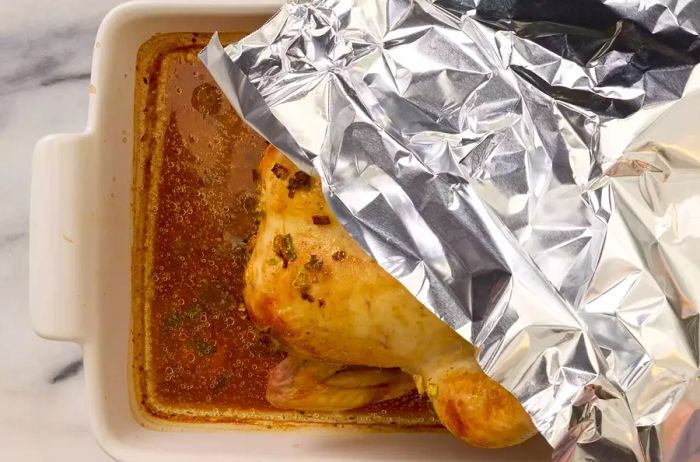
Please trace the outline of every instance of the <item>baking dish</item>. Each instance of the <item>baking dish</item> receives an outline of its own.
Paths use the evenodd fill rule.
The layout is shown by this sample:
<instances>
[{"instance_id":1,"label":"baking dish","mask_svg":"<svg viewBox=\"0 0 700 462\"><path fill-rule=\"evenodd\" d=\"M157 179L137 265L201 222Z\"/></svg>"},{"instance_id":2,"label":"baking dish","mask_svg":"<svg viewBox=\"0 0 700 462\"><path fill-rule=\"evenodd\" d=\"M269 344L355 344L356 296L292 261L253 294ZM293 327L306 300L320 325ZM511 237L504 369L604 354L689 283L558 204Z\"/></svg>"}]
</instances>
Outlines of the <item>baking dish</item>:
<instances>
[{"instance_id":1,"label":"baking dish","mask_svg":"<svg viewBox=\"0 0 700 462\"><path fill-rule=\"evenodd\" d=\"M543 461L549 458L548 447L539 438L511 450L490 451L470 448L446 433L376 433L351 429L316 428L271 431L237 425L173 424L151 421L142 415L135 403L129 367L132 220L131 209L134 70L136 53L140 45L157 32L251 31L260 25L279 6L278 0L257 0L248 3L232 0L224 2L139 2L122 5L108 14L101 25L95 42L87 128L83 133L51 135L39 141L34 152L30 228L30 311L35 331L44 338L79 342L83 349L91 426L102 448L117 460L193 460L202 461L225 460L396 460Z\"/></svg>"}]
</instances>

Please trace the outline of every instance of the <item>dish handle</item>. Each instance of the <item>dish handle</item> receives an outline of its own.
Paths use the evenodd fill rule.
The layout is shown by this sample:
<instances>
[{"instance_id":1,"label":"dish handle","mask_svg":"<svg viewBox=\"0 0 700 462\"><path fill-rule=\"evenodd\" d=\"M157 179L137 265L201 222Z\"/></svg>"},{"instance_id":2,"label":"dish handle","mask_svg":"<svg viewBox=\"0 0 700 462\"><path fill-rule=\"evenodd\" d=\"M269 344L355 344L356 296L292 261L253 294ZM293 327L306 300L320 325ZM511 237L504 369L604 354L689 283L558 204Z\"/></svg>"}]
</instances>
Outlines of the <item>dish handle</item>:
<instances>
[{"instance_id":1,"label":"dish handle","mask_svg":"<svg viewBox=\"0 0 700 462\"><path fill-rule=\"evenodd\" d=\"M60 134L47 136L38 142L34 151L32 170L30 212L29 285L29 305L32 324L36 333L46 339L81 341L86 326L87 304L85 291L86 269L80 262L84 262L89 250L86 240L84 222L87 218L89 196L85 191L89 172L86 168L93 146L92 138L86 134Z\"/></svg>"}]
</instances>

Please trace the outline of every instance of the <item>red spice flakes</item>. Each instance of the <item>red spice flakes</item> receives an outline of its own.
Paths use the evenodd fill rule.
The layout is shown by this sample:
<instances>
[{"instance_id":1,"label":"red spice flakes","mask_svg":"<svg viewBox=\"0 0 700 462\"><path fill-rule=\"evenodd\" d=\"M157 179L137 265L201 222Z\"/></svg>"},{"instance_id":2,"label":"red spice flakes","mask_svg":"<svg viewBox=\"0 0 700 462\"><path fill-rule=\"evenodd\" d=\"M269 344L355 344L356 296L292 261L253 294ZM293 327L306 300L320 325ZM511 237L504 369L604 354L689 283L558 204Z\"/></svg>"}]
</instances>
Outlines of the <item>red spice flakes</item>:
<instances>
[{"instance_id":1,"label":"red spice flakes","mask_svg":"<svg viewBox=\"0 0 700 462\"><path fill-rule=\"evenodd\" d=\"M315 301L314 300L314 297L307 292L302 292L301 294L301 298L304 300L311 302Z\"/></svg>"},{"instance_id":2,"label":"red spice flakes","mask_svg":"<svg viewBox=\"0 0 700 462\"><path fill-rule=\"evenodd\" d=\"M287 178L289 175L289 169L282 165L278 163L275 163L271 170L274 175L279 179L283 180Z\"/></svg>"},{"instance_id":3,"label":"red spice flakes","mask_svg":"<svg viewBox=\"0 0 700 462\"><path fill-rule=\"evenodd\" d=\"M318 225L327 225L331 224L330 217L326 215L314 215L313 214L312 219L313 224Z\"/></svg>"},{"instance_id":4,"label":"red spice flakes","mask_svg":"<svg viewBox=\"0 0 700 462\"><path fill-rule=\"evenodd\" d=\"M308 190L311 185L311 176L301 171L297 171L288 181L287 187L288 191L288 197L293 198L296 191L301 190Z\"/></svg>"}]
</instances>

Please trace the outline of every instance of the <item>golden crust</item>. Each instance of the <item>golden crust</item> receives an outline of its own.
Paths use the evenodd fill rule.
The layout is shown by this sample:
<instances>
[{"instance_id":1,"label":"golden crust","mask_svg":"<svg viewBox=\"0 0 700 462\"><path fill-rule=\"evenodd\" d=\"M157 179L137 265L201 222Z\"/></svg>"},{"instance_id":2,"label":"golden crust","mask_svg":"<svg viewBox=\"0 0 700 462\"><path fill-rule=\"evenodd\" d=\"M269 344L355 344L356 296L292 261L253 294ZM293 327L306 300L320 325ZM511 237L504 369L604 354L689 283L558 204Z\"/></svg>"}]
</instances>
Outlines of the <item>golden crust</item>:
<instances>
[{"instance_id":1,"label":"golden crust","mask_svg":"<svg viewBox=\"0 0 700 462\"><path fill-rule=\"evenodd\" d=\"M336 220L322 195L319 178L294 177L298 169L274 147L269 147L260 164L262 218L246 273L245 301L250 315L256 324L268 331L298 356L338 364L404 369L407 373L420 377L441 420L450 431L470 444L487 447L505 447L524 441L536 432L525 411L511 394L485 375L476 364L473 347L420 304L403 286L369 257ZM276 383L286 383L284 377L275 376ZM305 407L314 402L305 397Z\"/></svg>"}]
</instances>

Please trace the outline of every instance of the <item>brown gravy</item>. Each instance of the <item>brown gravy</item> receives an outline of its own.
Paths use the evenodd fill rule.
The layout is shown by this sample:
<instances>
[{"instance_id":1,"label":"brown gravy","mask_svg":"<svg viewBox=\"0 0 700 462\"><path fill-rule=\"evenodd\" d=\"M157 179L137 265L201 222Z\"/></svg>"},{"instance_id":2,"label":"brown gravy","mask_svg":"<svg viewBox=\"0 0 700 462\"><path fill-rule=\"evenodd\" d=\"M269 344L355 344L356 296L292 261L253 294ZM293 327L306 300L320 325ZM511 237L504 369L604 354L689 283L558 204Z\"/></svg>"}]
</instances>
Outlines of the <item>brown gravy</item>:
<instances>
[{"instance_id":1,"label":"brown gravy","mask_svg":"<svg viewBox=\"0 0 700 462\"><path fill-rule=\"evenodd\" d=\"M284 356L269 339L260 334L247 317L242 297L243 261L247 238L254 232L256 208L255 169L267 142L242 123L196 56L209 39L209 34L180 33L157 35L140 47L136 67L134 193L134 303L132 351L136 390L142 409L152 416L171 420L262 423L285 422L392 425L428 427L439 425L427 402L415 393L398 399L345 413L306 413L276 410L264 399L267 374ZM229 34L222 37L231 41L236 36Z\"/></svg>"}]
</instances>

